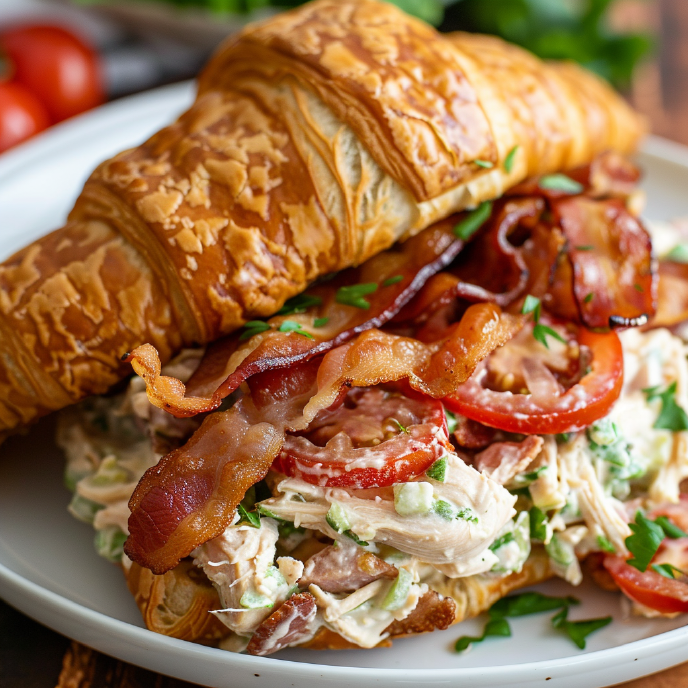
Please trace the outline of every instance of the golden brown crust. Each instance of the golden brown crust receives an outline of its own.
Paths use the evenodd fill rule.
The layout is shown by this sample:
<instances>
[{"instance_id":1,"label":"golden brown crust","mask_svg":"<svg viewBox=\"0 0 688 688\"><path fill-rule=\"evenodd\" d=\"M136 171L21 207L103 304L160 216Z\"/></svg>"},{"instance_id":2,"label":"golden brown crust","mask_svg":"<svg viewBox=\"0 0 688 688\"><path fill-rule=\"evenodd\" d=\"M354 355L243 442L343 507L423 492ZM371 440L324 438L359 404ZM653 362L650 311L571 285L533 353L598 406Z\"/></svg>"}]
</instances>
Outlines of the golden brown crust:
<instances>
[{"instance_id":1,"label":"golden brown crust","mask_svg":"<svg viewBox=\"0 0 688 688\"><path fill-rule=\"evenodd\" d=\"M528 175L582 164L603 148L633 149L643 129L639 119L607 86L572 65L548 66L527 53L495 39L457 34L444 37L387 3L370 0L320 0L248 28L221 48L201 76L199 96L188 112L140 146L103 163L91 176L65 226L0 264L0 435L90 393L101 393L128 371L116 360L129 349L147 342L156 346L164 363L180 346L211 341L253 319L268 316L319 275L356 264L454 212L496 196ZM506 156L516 143L522 148L510 173L503 169ZM495 163L489 171L475 164L476 159Z\"/></svg>"}]
</instances>

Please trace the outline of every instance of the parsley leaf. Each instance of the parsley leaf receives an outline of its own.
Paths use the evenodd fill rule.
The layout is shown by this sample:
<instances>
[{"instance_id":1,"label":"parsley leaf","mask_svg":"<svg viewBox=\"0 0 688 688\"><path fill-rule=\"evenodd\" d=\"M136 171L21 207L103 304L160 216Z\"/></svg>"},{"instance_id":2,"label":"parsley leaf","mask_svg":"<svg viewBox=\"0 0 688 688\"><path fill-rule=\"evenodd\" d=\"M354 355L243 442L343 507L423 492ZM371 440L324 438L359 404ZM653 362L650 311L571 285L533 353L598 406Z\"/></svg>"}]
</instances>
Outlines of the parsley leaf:
<instances>
[{"instance_id":1,"label":"parsley leaf","mask_svg":"<svg viewBox=\"0 0 688 688\"><path fill-rule=\"evenodd\" d=\"M426 476L430 478L439 482L445 482L446 477L447 463L446 458L440 458L433 463L426 471Z\"/></svg>"},{"instance_id":2,"label":"parsley leaf","mask_svg":"<svg viewBox=\"0 0 688 688\"><path fill-rule=\"evenodd\" d=\"M552 618L552 625L556 628L565 631L573 642L581 649L585 649L587 636L596 631L608 625L612 620L611 616L602 618L578 621L573 622L567 620L568 607L567 606Z\"/></svg>"},{"instance_id":3,"label":"parsley leaf","mask_svg":"<svg viewBox=\"0 0 688 688\"><path fill-rule=\"evenodd\" d=\"M454 226L454 234L459 238L466 241L489 219L492 211L492 201L486 201L482 203Z\"/></svg>"},{"instance_id":4,"label":"parsley leaf","mask_svg":"<svg viewBox=\"0 0 688 688\"><path fill-rule=\"evenodd\" d=\"M651 569L664 577L672 579L676 578L675 571L681 576L685 575L683 571L669 563L663 563L661 564L652 564Z\"/></svg>"},{"instance_id":5,"label":"parsley leaf","mask_svg":"<svg viewBox=\"0 0 688 688\"><path fill-rule=\"evenodd\" d=\"M614 547L607 537L603 535L597 535L597 543L601 550L609 553L614 554L616 551Z\"/></svg>"},{"instance_id":6,"label":"parsley leaf","mask_svg":"<svg viewBox=\"0 0 688 688\"><path fill-rule=\"evenodd\" d=\"M544 190L560 191L560 192L573 195L582 193L584 187L580 183L561 173L554 173L556 174L547 175L542 177L539 182L539 187Z\"/></svg>"},{"instance_id":7,"label":"parsley leaf","mask_svg":"<svg viewBox=\"0 0 688 688\"><path fill-rule=\"evenodd\" d=\"M494 163L493 163L489 161L478 159L477 159L472 162L480 167L487 169L490 169L494 167Z\"/></svg>"},{"instance_id":8,"label":"parsley leaf","mask_svg":"<svg viewBox=\"0 0 688 688\"><path fill-rule=\"evenodd\" d=\"M509 625L505 618L493 618L488 621L484 628L482 636L477 637L463 636L458 639L455 644L455 648L456 652L461 652L466 650L471 645L477 642L481 642L486 638L492 636L511 637L511 630Z\"/></svg>"},{"instance_id":9,"label":"parsley leaf","mask_svg":"<svg viewBox=\"0 0 688 688\"><path fill-rule=\"evenodd\" d=\"M513 617L517 617L566 608L570 606L579 604L579 600L572 596L558 597L544 595L538 592L527 592L519 594L505 597L497 601L489 610L489 615L494 618Z\"/></svg>"},{"instance_id":10,"label":"parsley leaf","mask_svg":"<svg viewBox=\"0 0 688 688\"><path fill-rule=\"evenodd\" d=\"M546 337L550 336L563 343L567 343L565 338L563 337L557 332L548 326L538 323L533 327L533 337L547 348L549 348Z\"/></svg>"},{"instance_id":11,"label":"parsley leaf","mask_svg":"<svg viewBox=\"0 0 688 688\"><path fill-rule=\"evenodd\" d=\"M383 281L382 284L383 287L388 287L398 283L402 281L403 279L403 275L395 275Z\"/></svg>"},{"instance_id":12,"label":"parsley leaf","mask_svg":"<svg viewBox=\"0 0 688 688\"><path fill-rule=\"evenodd\" d=\"M644 516L640 511L636 511L635 523L628 524L634 534L626 538L625 543L628 550L635 558L629 559L627 563L642 572L645 572L655 554L664 538L664 532L662 527Z\"/></svg>"},{"instance_id":13,"label":"parsley leaf","mask_svg":"<svg viewBox=\"0 0 688 688\"><path fill-rule=\"evenodd\" d=\"M251 526L256 528L260 528L260 515L255 511L249 512L243 505L239 504L237 508L238 513L240 518L238 523L246 523Z\"/></svg>"},{"instance_id":14,"label":"parsley leaf","mask_svg":"<svg viewBox=\"0 0 688 688\"><path fill-rule=\"evenodd\" d=\"M352 306L366 310L370 308L370 304L363 296L376 292L379 286L375 283L363 283L354 285L340 287L337 291L335 299L337 303Z\"/></svg>"},{"instance_id":15,"label":"parsley leaf","mask_svg":"<svg viewBox=\"0 0 688 688\"><path fill-rule=\"evenodd\" d=\"M504 169L507 173L511 173L515 160L516 155L520 147L519 145L515 145L509 152L506 157L504 161Z\"/></svg>"},{"instance_id":16,"label":"parsley leaf","mask_svg":"<svg viewBox=\"0 0 688 688\"><path fill-rule=\"evenodd\" d=\"M661 399L661 410L653 426L656 429L667 429L675 432L688 430L688 416L682 407L677 404L675 397L677 387L677 383L673 382L664 392L659 392L657 387L647 388L642 391L646 394L647 402L657 398Z\"/></svg>"},{"instance_id":17,"label":"parsley leaf","mask_svg":"<svg viewBox=\"0 0 688 688\"><path fill-rule=\"evenodd\" d=\"M241 335L239 339L242 341L248 339L256 334L264 332L271 329L270 325L263 321L257 320L247 322L244 326L245 330Z\"/></svg>"},{"instance_id":18,"label":"parsley leaf","mask_svg":"<svg viewBox=\"0 0 688 688\"><path fill-rule=\"evenodd\" d=\"M328 323L330 318L328 317L321 317L323 318L318 318L314 319L313 323L313 327L319 328L324 326Z\"/></svg>"},{"instance_id":19,"label":"parsley leaf","mask_svg":"<svg viewBox=\"0 0 688 688\"><path fill-rule=\"evenodd\" d=\"M672 539L676 539L684 537L688 537L688 534L686 533L672 522L665 516L659 516L653 521L663 529L665 536L666 536Z\"/></svg>"},{"instance_id":20,"label":"parsley leaf","mask_svg":"<svg viewBox=\"0 0 688 688\"><path fill-rule=\"evenodd\" d=\"M314 339L313 335L307 332L302 330L302 324L295 321L287 320L282 322L278 330L285 333L292 332L304 336L310 339Z\"/></svg>"},{"instance_id":21,"label":"parsley leaf","mask_svg":"<svg viewBox=\"0 0 688 688\"><path fill-rule=\"evenodd\" d=\"M322 297L305 294L300 294L288 300L287 300L281 309L277 311L276 315L290 315L305 312L309 307L313 306L322 305Z\"/></svg>"}]
</instances>

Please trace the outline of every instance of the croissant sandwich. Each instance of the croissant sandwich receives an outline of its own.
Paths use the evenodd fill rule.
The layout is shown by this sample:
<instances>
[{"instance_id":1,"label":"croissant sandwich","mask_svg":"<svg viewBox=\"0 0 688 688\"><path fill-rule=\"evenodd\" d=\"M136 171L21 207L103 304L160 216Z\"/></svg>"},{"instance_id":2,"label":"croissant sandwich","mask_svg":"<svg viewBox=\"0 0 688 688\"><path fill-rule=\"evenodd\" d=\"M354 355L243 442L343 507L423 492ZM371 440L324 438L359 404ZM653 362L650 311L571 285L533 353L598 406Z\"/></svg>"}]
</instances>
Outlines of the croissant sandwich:
<instances>
[{"instance_id":1,"label":"croissant sandwich","mask_svg":"<svg viewBox=\"0 0 688 688\"><path fill-rule=\"evenodd\" d=\"M122 566L148 628L172 636L264 656L293 644L316 648L375 647L394 637L441 629L486 609L508 592L555 575L580 583L584 558L598 580L627 589L630 523L657 518L681 538L680 481L687 475L688 375L680 326L688 313L688 275L670 258L658 262L639 213L638 170L629 159L645 128L641 119L599 79L572 64L548 64L493 37L438 33L392 6L369 0L320 0L247 28L220 48L200 77L197 98L191 109L144 144L100 165L89 179L65 226L5 261L0 269L0 432L8 433L51 411L87 398L61 414L58 438L67 455L73 514L95 525L97 550ZM115 395L101 396L132 368L139 374ZM654 612L681 612L676 601ZM677 550L657 544L657 558ZM638 609L653 606L635 592Z\"/></svg>"}]
</instances>

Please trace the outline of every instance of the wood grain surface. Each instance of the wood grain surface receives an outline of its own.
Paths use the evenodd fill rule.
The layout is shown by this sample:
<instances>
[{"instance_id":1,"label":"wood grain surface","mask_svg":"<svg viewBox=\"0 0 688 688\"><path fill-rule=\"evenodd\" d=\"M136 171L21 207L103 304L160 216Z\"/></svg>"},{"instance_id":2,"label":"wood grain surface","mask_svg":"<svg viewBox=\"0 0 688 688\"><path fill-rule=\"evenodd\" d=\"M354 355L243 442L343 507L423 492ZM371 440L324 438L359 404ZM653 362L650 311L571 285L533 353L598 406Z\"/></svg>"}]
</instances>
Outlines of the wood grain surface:
<instances>
[{"instance_id":1,"label":"wood grain surface","mask_svg":"<svg viewBox=\"0 0 688 688\"><path fill-rule=\"evenodd\" d=\"M166 677L120 662L67 639L41 626L0 601L0 688L191 688L192 684ZM688 0L625 0L616 6L613 21L618 28L651 30L659 37L656 55L639 69L629 97L635 106L649 116L654 133L688 144ZM688 663L658 674L624 684L622 688L688 688Z\"/></svg>"}]
</instances>

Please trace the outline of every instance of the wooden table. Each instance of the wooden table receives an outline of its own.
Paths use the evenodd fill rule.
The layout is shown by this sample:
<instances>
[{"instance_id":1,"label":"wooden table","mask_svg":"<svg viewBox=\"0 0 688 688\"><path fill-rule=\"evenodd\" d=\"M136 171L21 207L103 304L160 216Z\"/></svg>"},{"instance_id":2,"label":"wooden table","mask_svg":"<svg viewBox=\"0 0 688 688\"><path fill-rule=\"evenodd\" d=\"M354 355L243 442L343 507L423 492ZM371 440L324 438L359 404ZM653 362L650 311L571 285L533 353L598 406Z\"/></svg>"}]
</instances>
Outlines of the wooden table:
<instances>
[{"instance_id":1,"label":"wooden table","mask_svg":"<svg viewBox=\"0 0 688 688\"><path fill-rule=\"evenodd\" d=\"M71 641L37 624L0 601L0 688L185 688L192 684L164 677L114 660ZM620 27L641 27L645 30L653 30L660 38L658 56L639 69L630 97L636 107L648 115L654 132L675 140L688 144L688 36L688 0L627 0L615 9L614 24ZM624 688L685 688L688 684L688 664L649 677L624 684Z\"/></svg>"}]
</instances>

